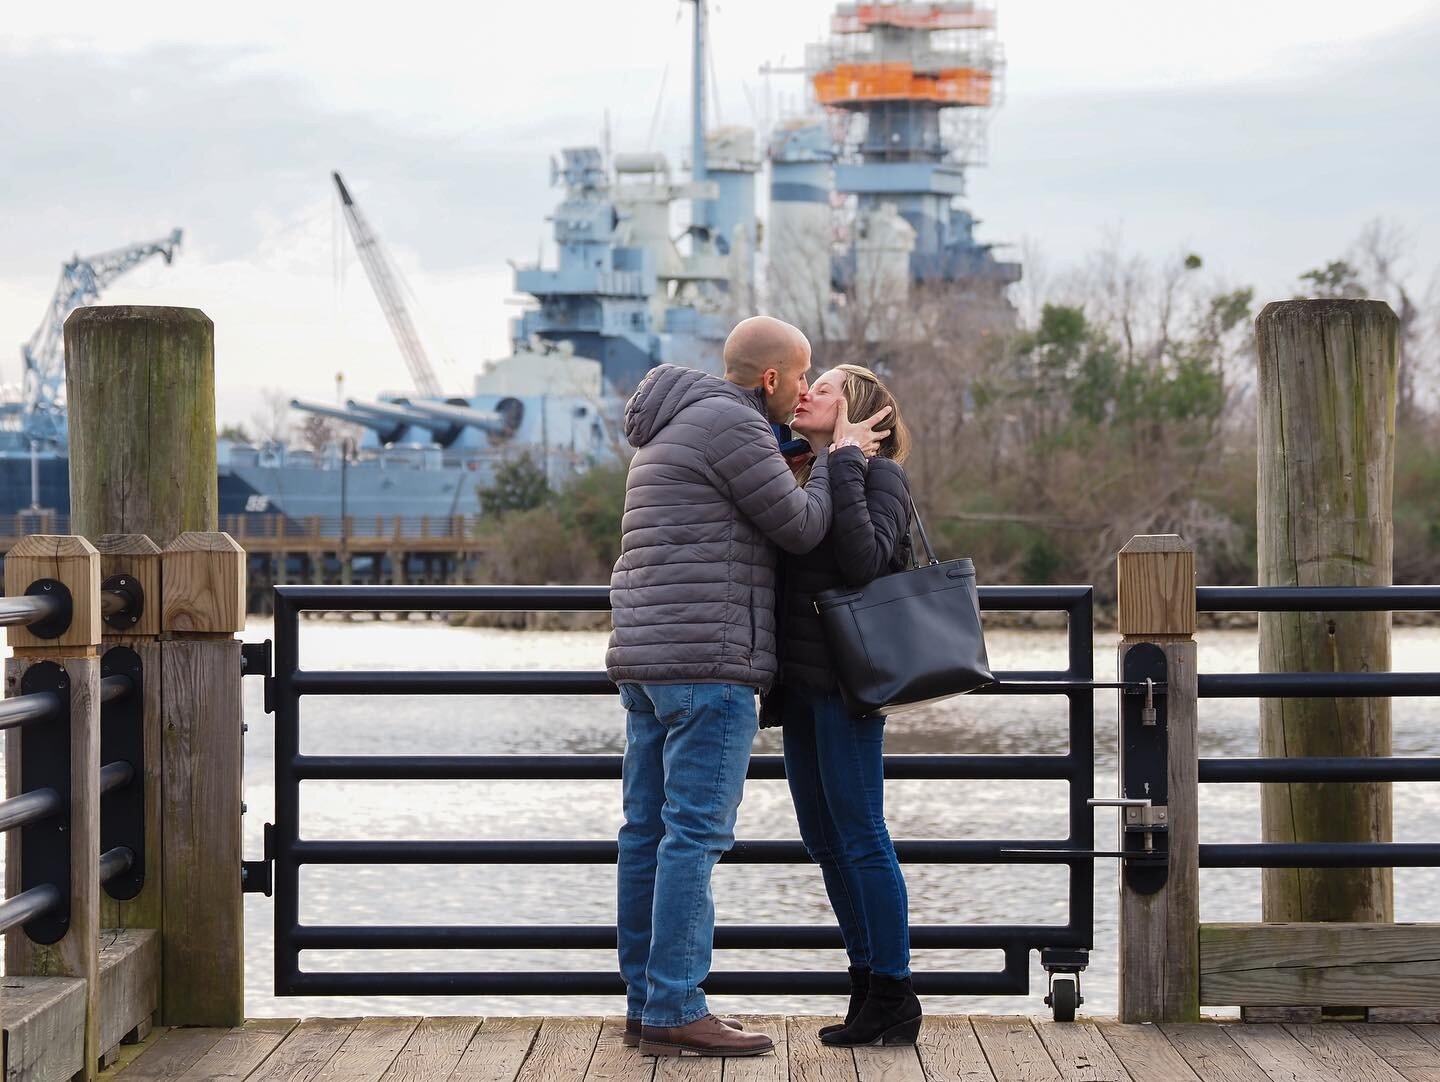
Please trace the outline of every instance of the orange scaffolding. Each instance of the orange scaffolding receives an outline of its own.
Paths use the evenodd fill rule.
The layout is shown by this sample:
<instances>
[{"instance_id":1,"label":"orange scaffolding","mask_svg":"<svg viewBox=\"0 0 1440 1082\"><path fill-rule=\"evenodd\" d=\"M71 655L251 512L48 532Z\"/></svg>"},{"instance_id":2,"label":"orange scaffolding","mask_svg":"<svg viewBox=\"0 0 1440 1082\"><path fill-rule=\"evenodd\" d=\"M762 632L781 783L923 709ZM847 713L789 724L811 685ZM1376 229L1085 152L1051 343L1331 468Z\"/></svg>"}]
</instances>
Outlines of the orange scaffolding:
<instances>
[{"instance_id":1,"label":"orange scaffolding","mask_svg":"<svg viewBox=\"0 0 1440 1082\"><path fill-rule=\"evenodd\" d=\"M925 30L966 30L993 29L996 25L994 11L968 2L918 4L911 2L844 4L831 18L831 31L837 34L861 33L878 26Z\"/></svg>"},{"instance_id":2,"label":"orange scaffolding","mask_svg":"<svg viewBox=\"0 0 1440 1082\"><path fill-rule=\"evenodd\" d=\"M963 67L947 68L932 72L915 71L913 64L902 62L866 64L839 64L812 76L816 101L824 106L849 107L871 102L896 101L917 101L932 102L947 106L974 106L987 107L991 105L993 77L990 71Z\"/></svg>"}]
</instances>

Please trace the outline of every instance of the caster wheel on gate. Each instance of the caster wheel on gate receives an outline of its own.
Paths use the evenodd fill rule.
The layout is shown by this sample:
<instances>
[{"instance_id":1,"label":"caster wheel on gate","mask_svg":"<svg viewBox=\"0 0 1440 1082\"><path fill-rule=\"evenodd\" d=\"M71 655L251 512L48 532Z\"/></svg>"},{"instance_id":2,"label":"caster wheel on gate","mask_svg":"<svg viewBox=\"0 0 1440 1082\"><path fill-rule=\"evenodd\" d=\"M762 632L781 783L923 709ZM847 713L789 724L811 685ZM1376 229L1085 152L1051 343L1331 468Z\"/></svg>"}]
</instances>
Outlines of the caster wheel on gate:
<instances>
[{"instance_id":1,"label":"caster wheel on gate","mask_svg":"<svg viewBox=\"0 0 1440 1082\"><path fill-rule=\"evenodd\" d=\"M1051 980L1050 992L1045 1001L1051 1006L1054 1020L1058 1022L1069 1022L1074 1021L1079 1001L1078 982L1074 976L1058 975Z\"/></svg>"}]
</instances>

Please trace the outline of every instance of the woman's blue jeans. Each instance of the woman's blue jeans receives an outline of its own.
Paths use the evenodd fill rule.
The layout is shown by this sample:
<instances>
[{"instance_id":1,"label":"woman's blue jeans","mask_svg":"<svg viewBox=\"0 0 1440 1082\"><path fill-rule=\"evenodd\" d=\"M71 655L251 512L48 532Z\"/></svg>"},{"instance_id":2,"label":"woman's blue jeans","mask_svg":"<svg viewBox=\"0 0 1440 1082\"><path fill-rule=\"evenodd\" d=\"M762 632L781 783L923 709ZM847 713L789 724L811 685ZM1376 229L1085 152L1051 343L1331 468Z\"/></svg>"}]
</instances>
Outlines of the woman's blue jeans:
<instances>
[{"instance_id":1,"label":"woman's blue jeans","mask_svg":"<svg viewBox=\"0 0 1440 1082\"><path fill-rule=\"evenodd\" d=\"M626 682L619 685L621 701L627 711L627 742L623 762L623 800L625 821L619 833L617 918L619 963L627 988L627 1017L653 1027L676 1027L702 1018L709 1012L700 983L710 971L714 929L711 873L720 856L730 848L758 720L753 687L716 683L642 684Z\"/></svg>"},{"instance_id":2,"label":"woman's blue jeans","mask_svg":"<svg viewBox=\"0 0 1440 1082\"><path fill-rule=\"evenodd\" d=\"M812 859L820 866L829 900L837 917L851 966L867 966L873 973L896 979L910 976L908 898L905 883L884 818L883 718L855 718L838 695L788 684L781 692L785 767L803 842Z\"/></svg>"}]
</instances>

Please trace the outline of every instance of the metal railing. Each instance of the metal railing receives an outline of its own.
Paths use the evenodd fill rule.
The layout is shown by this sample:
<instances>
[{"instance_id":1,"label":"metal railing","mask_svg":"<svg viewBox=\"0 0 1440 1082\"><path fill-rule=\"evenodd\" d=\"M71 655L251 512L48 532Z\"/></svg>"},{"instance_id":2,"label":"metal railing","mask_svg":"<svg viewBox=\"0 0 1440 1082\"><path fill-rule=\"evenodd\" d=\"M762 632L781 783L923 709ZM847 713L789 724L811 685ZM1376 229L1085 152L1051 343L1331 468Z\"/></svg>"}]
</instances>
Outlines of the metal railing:
<instances>
[{"instance_id":1,"label":"metal railing","mask_svg":"<svg viewBox=\"0 0 1440 1082\"><path fill-rule=\"evenodd\" d=\"M1196 590L1198 612L1375 612L1440 610L1440 586L1392 586L1388 587L1201 587ZM1199 783L1263 783L1440 781L1440 757L1301 757L1199 758ZM1313 842L1267 843L1212 843L1199 845L1200 867L1262 868L1440 867L1440 843ZM1199 674L1198 698L1406 697L1440 695L1440 673L1351 672L1343 673Z\"/></svg>"},{"instance_id":2,"label":"metal railing","mask_svg":"<svg viewBox=\"0 0 1440 1082\"><path fill-rule=\"evenodd\" d=\"M301 838L299 797L301 782L348 780L617 780L621 770L620 755L348 756L300 752L300 699L316 695L613 695L616 689L602 671L315 671L299 667L299 616L314 611L609 611L605 587L280 586L275 589L274 675L267 701L275 713L275 825L267 831L267 854L274 858L275 990L277 995L621 994L624 986L616 971L308 972L300 968L301 951L326 949L614 949L614 925L352 926L301 924L299 870L302 865L611 864L617 858L614 840L531 841L525 840L387 841ZM981 587L981 609L1065 612L1068 617L1066 668L1054 670L998 672L999 683L978 694L1048 695L1066 700L1069 744L1064 754L996 755L886 755L886 778L1044 780L1068 782L1068 833L1064 838L999 840L900 840L895 849L903 862L949 864L1049 864L1068 868L1068 918L1059 924L931 925L911 928L911 946L922 949L988 949L1004 952L1004 966L998 971L932 971L917 977L916 988L928 994L1023 994L1029 990L1028 952L1038 949L1047 970L1074 973L1085 967L1093 936L1094 832L1092 815L1094 734L1091 587ZM843 975L814 972L714 972L704 984L710 992L748 994L840 993L846 990ZM831 926L733 925L716 927L715 946L721 949L840 948L839 930ZM724 859L733 863L810 863L800 841L739 840ZM748 778L783 778L782 757L760 754L751 759Z\"/></svg>"}]
</instances>

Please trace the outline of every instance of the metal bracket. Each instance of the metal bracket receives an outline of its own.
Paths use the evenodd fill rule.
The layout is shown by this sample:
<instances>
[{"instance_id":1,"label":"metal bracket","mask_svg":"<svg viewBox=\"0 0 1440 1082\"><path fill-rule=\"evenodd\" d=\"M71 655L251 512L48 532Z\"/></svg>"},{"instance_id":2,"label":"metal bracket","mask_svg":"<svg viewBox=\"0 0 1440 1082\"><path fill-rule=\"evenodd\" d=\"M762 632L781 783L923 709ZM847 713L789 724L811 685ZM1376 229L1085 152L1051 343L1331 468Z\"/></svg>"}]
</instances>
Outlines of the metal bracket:
<instances>
[{"instance_id":1,"label":"metal bracket","mask_svg":"<svg viewBox=\"0 0 1440 1082\"><path fill-rule=\"evenodd\" d=\"M53 692L60 702L59 710L51 720L26 727L20 735L20 775L18 791L52 788L61 798L61 814L20 827L20 892L51 883L59 891L61 902L55 911L25 923L24 930L33 941L44 944L55 943L64 937L70 924L71 880L71 698L69 673L58 663L46 661L31 666L21 677L20 693Z\"/></svg>"},{"instance_id":2,"label":"metal bracket","mask_svg":"<svg viewBox=\"0 0 1440 1082\"><path fill-rule=\"evenodd\" d=\"M271 898L273 889L273 824L266 822L264 826L263 859L258 861L242 861L241 873L242 893L259 893Z\"/></svg>"},{"instance_id":3,"label":"metal bracket","mask_svg":"<svg viewBox=\"0 0 1440 1082\"><path fill-rule=\"evenodd\" d=\"M1143 643L1133 646L1125 655L1121 680L1144 687L1144 695L1121 695L1119 755L1120 799L1096 803L1123 808L1119 844L1123 856L1123 874L1130 889L1141 894L1152 894L1163 888L1168 878L1169 854L1168 789L1168 664L1164 650L1154 643Z\"/></svg>"},{"instance_id":4,"label":"metal bracket","mask_svg":"<svg viewBox=\"0 0 1440 1082\"><path fill-rule=\"evenodd\" d=\"M272 640L267 639L260 642L249 642L241 644L241 658L242 676L263 676L263 698L265 713L273 713L274 709L272 693L273 685L272 669L273 665L273 645Z\"/></svg>"},{"instance_id":5,"label":"metal bracket","mask_svg":"<svg viewBox=\"0 0 1440 1082\"><path fill-rule=\"evenodd\" d=\"M132 630L143 614L145 606L145 595L140 580L134 574L118 574L106 578L101 585L102 595L110 595L120 606L102 617L102 621L112 630L123 632Z\"/></svg>"},{"instance_id":6,"label":"metal bracket","mask_svg":"<svg viewBox=\"0 0 1440 1082\"><path fill-rule=\"evenodd\" d=\"M48 640L59 638L69 630L73 617L73 597L68 587L59 580L46 578L37 580L29 585L25 592L27 596L46 596L58 601L60 608L52 615L27 625L29 632L37 638Z\"/></svg>"},{"instance_id":7,"label":"metal bracket","mask_svg":"<svg viewBox=\"0 0 1440 1082\"><path fill-rule=\"evenodd\" d=\"M104 884L105 891L112 898L123 901L135 898L143 888L145 880L145 760L143 663L138 653L129 647L112 646L103 653L101 664L102 677L125 675L133 682L130 693L101 705L101 763L127 762L134 768L131 783L103 795L100 820L100 852L107 852L117 847L127 847L135 853L130 870Z\"/></svg>"}]
</instances>

